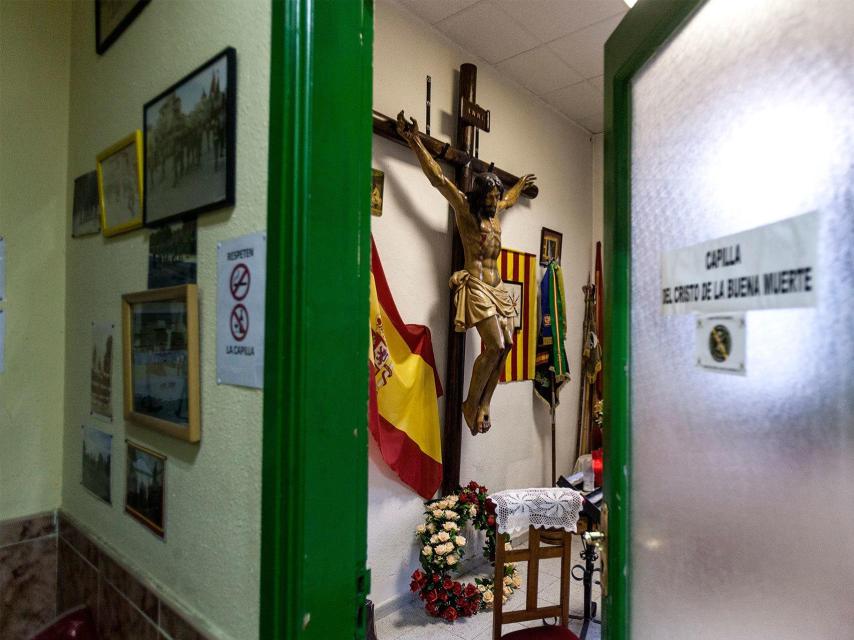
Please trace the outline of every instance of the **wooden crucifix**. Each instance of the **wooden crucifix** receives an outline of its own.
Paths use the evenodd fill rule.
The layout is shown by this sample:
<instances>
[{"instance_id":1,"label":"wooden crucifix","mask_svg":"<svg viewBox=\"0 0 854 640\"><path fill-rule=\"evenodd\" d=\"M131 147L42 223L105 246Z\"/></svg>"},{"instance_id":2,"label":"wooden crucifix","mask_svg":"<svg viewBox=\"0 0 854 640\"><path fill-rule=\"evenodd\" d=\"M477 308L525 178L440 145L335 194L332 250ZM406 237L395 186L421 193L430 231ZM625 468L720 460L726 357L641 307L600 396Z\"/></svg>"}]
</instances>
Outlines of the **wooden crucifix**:
<instances>
[{"instance_id":1,"label":"wooden crucifix","mask_svg":"<svg viewBox=\"0 0 854 640\"><path fill-rule=\"evenodd\" d=\"M501 228L496 214L514 205L522 194L533 199L538 193L533 174L519 178L472 157L477 129L490 130L489 113L476 103L476 65L463 63L460 70L458 127L455 147L418 132L415 120L407 122L401 112L396 120L374 113L374 132L389 139L406 144L412 148L431 183L449 201L455 213L452 253L451 303L449 316L445 419L442 440L443 472L442 490L445 495L457 489L460 478L461 432L463 417L473 434L482 433L490 428L489 404L504 362L512 346L515 310L498 274L497 262L501 247ZM463 401L465 330L475 326L481 336L484 348L474 364L468 397ZM455 179L451 182L442 172L436 160L444 160L455 166Z\"/></svg>"}]
</instances>

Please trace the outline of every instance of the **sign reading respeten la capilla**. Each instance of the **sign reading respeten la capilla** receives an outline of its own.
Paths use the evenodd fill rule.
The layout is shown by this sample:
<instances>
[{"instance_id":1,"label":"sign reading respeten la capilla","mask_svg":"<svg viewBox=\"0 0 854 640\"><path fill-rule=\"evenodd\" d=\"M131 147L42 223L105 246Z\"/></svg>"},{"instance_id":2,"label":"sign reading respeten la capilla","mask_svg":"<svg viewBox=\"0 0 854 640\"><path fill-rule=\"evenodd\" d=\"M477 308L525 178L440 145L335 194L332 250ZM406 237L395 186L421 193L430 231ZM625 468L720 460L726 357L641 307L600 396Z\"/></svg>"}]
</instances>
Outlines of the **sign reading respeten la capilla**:
<instances>
[{"instance_id":1,"label":"sign reading respeten la capilla","mask_svg":"<svg viewBox=\"0 0 854 640\"><path fill-rule=\"evenodd\" d=\"M266 233L260 232L218 243L217 344L217 383L228 384L257 388L263 388L266 260Z\"/></svg>"}]
</instances>

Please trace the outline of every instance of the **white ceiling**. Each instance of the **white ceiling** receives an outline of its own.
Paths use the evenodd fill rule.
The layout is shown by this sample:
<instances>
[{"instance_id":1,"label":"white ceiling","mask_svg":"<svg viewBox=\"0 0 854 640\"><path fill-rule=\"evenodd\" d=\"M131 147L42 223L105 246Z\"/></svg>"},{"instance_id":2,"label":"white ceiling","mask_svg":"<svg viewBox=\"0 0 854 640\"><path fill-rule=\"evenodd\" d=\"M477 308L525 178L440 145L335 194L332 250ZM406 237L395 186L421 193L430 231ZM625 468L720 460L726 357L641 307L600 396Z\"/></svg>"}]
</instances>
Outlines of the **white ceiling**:
<instances>
[{"instance_id":1,"label":"white ceiling","mask_svg":"<svg viewBox=\"0 0 854 640\"><path fill-rule=\"evenodd\" d=\"M628 10L623 0L395 0L400 4L421 17L461 47L494 66L498 71L522 86L592 133L603 131L603 99L604 43Z\"/></svg>"}]
</instances>

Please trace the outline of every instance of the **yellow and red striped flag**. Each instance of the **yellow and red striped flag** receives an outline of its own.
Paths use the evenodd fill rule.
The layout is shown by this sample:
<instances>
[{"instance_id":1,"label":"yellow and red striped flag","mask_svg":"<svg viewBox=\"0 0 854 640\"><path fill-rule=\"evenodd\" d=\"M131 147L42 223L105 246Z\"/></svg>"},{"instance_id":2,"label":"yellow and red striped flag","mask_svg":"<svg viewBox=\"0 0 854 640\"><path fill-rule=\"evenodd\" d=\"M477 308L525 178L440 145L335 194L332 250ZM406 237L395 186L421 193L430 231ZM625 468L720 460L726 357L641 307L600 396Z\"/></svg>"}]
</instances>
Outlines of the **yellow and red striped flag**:
<instances>
[{"instance_id":1,"label":"yellow and red striped flag","mask_svg":"<svg viewBox=\"0 0 854 640\"><path fill-rule=\"evenodd\" d=\"M425 499L432 498L441 484L442 474L441 440L437 398L443 393L436 369L429 328L421 325L404 324L395 305L375 246L372 239L371 287L370 294L370 344L369 361L371 377L369 385L369 427L384 460L398 475L400 479Z\"/></svg>"},{"instance_id":2,"label":"yellow and red striped flag","mask_svg":"<svg viewBox=\"0 0 854 640\"><path fill-rule=\"evenodd\" d=\"M516 328L513 347L507 358L500 380L502 382L533 380L535 376L537 325L537 292L536 273L537 257L532 254L506 249L502 249L499 259L499 268L501 277L517 309Z\"/></svg>"}]
</instances>

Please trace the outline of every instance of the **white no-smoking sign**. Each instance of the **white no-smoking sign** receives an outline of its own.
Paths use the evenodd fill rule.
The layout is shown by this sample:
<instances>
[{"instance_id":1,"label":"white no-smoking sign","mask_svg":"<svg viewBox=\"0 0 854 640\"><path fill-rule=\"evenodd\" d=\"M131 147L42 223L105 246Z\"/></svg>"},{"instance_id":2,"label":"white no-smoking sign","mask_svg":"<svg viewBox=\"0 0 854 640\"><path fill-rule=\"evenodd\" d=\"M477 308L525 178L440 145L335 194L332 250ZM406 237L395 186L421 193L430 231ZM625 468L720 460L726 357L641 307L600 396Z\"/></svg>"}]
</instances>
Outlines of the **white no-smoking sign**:
<instances>
[{"instance_id":1,"label":"white no-smoking sign","mask_svg":"<svg viewBox=\"0 0 854 640\"><path fill-rule=\"evenodd\" d=\"M264 309L266 270L266 233L258 232L218 244L217 354L217 381L221 384L230 384L258 388L263 388L264 334Z\"/></svg>"}]
</instances>

